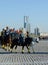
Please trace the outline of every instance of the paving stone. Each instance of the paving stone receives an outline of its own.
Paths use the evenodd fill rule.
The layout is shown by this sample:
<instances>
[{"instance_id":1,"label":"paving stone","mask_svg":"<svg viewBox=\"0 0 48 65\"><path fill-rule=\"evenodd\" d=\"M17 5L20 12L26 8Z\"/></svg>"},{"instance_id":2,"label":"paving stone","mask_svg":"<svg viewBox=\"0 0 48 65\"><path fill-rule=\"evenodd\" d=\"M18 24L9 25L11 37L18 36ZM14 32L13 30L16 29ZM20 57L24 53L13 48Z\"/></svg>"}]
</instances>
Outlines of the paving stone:
<instances>
[{"instance_id":1,"label":"paving stone","mask_svg":"<svg viewBox=\"0 0 48 65\"><path fill-rule=\"evenodd\" d=\"M0 54L0 65L48 65L48 54L28 54L26 53L27 54L23 53L25 54L20 53L22 54L18 53L17 54L15 53L16 54L12 53L14 54L11 53L9 54ZM47 45L48 41L44 42L45 41L40 41L39 44L38 44L34 46L34 50L39 52L40 51L48 51L48 43ZM17 52L21 52L21 47L18 47ZM5 52L5 50L4 49L0 49L0 52ZM25 52L27 52L27 49L25 47ZM14 49L13 51L15 51ZM8 52L7 50L6 52ZM45 48L44 49L44 47L45 47ZM32 53L32 50L31 51Z\"/></svg>"},{"instance_id":2,"label":"paving stone","mask_svg":"<svg viewBox=\"0 0 48 65\"><path fill-rule=\"evenodd\" d=\"M34 54L36 55L32 54L0 54L0 65L48 65L48 53L47 55L43 54L44 55L40 54Z\"/></svg>"}]
</instances>

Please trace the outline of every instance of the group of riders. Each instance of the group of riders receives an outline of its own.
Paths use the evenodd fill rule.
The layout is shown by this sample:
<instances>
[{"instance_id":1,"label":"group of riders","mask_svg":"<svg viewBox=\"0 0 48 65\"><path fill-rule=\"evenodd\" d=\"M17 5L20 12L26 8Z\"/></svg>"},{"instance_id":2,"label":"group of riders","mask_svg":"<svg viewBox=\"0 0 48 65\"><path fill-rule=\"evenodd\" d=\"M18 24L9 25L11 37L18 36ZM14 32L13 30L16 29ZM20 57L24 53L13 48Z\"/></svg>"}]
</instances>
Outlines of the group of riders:
<instances>
[{"instance_id":1,"label":"group of riders","mask_svg":"<svg viewBox=\"0 0 48 65\"><path fill-rule=\"evenodd\" d=\"M28 50L28 52L30 52L29 45L31 44L32 40L33 39L29 36L29 32L27 31L25 36L22 31L21 29L19 33L16 31L15 30L15 29L12 30L8 28L8 25L5 30L4 27L1 32L0 40L1 42L2 48L6 48L8 45L10 49L12 52L13 47L16 46L15 48L16 50L17 46L22 46L22 52L24 52L24 46L26 46Z\"/></svg>"}]
</instances>

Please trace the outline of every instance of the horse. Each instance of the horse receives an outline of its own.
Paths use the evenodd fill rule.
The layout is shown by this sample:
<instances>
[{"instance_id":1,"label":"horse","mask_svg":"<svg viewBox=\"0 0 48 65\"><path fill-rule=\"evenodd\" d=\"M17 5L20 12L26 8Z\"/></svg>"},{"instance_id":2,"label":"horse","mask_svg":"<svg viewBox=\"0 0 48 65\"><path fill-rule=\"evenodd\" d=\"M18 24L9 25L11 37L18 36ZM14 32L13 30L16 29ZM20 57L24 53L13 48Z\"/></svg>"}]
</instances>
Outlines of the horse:
<instances>
[{"instance_id":1,"label":"horse","mask_svg":"<svg viewBox=\"0 0 48 65\"><path fill-rule=\"evenodd\" d=\"M6 35L6 30L3 31L5 32L1 31L0 41L1 45L2 48L6 49L7 45L11 44L10 43L10 36L8 35Z\"/></svg>"},{"instance_id":2,"label":"horse","mask_svg":"<svg viewBox=\"0 0 48 65\"><path fill-rule=\"evenodd\" d=\"M1 35L0 37L0 45L3 45L2 41L3 43L3 39Z\"/></svg>"},{"instance_id":3,"label":"horse","mask_svg":"<svg viewBox=\"0 0 48 65\"><path fill-rule=\"evenodd\" d=\"M30 48L29 47L32 42L32 38L30 36L29 38L25 38L25 42L23 39L23 42L18 41L21 39L17 38L13 39L12 42L10 49L11 47L11 51L12 53L12 49L15 47L13 46L17 46L15 48L16 50L18 45L19 46L22 46L22 53L24 53L24 46L26 46L28 50L29 54L30 52Z\"/></svg>"}]
</instances>

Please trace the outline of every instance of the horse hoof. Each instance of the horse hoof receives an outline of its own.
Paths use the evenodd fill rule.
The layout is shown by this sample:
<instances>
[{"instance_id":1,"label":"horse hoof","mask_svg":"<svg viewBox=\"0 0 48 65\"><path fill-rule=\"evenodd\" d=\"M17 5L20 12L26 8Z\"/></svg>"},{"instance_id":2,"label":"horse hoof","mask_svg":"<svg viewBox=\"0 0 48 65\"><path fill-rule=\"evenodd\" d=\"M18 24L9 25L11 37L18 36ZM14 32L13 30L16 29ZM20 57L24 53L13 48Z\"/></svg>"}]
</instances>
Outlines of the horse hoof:
<instances>
[{"instance_id":1,"label":"horse hoof","mask_svg":"<svg viewBox=\"0 0 48 65\"><path fill-rule=\"evenodd\" d=\"M24 53L23 51L22 54Z\"/></svg>"},{"instance_id":2,"label":"horse hoof","mask_svg":"<svg viewBox=\"0 0 48 65\"><path fill-rule=\"evenodd\" d=\"M29 51L28 53L30 53Z\"/></svg>"},{"instance_id":3,"label":"horse hoof","mask_svg":"<svg viewBox=\"0 0 48 65\"><path fill-rule=\"evenodd\" d=\"M16 51L15 53L17 53Z\"/></svg>"},{"instance_id":4,"label":"horse hoof","mask_svg":"<svg viewBox=\"0 0 48 65\"><path fill-rule=\"evenodd\" d=\"M10 49L11 54L12 52L12 50Z\"/></svg>"},{"instance_id":5,"label":"horse hoof","mask_svg":"<svg viewBox=\"0 0 48 65\"><path fill-rule=\"evenodd\" d=\"M11 52L12 54L12 51Z\"/></svg>"}]
</instances>

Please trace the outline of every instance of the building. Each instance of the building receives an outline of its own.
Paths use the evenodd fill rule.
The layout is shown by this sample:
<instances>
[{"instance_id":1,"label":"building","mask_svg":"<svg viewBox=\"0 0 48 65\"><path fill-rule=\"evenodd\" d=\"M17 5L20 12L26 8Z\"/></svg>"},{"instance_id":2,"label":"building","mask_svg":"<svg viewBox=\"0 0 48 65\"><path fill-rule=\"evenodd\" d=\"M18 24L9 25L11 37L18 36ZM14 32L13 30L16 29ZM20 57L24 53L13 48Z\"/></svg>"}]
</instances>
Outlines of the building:
<instances>
[{"instance_id":1,"label":"building","mask_svg":"<svg viewBox=\"0 0 48 65\"><path fill-rule=\"evenodd\" d=\"M48 33L44 32L45 33L40 33L40 36L44 37L48 37Z\"/></svg>"},{"instance_id":2,"label":"building","mask_svg":"<svg viewBox=\"0 0 48 65\"><path fill-rule=\"evenodd\" d=\"M28 31L30 34L30 24L28 20L30 18L28 16L24 16L24 30L25 28L27 32Z\"/></svg>"},{"instance_id":3,"label":"building","mask_svg":"<svg viewBox=\"0 0 48 65\"><path fill-rule=\"evenodd\" d=\"M26 28L26 17L24 15L24 28Z\"/></svg>"},{"instance_id":4,"label":"building","mask_svg":"<svg viewBox=\"0 0 48 65\"><path fill-rule=\"evenodd\" d=\"M34 30L34 34L37 36L40 35L39 28L37 26Z\"/></svg>"},{"instance_id":5,"label":"building","mask_svg":"<svg viewBox=\"0 0 48 65\"><path fill-rule=\"evenodd\" d=\"M26 26L26 32L27 30L30 34L30 23L27 23Z\"/></svg>"}]
</instances>

